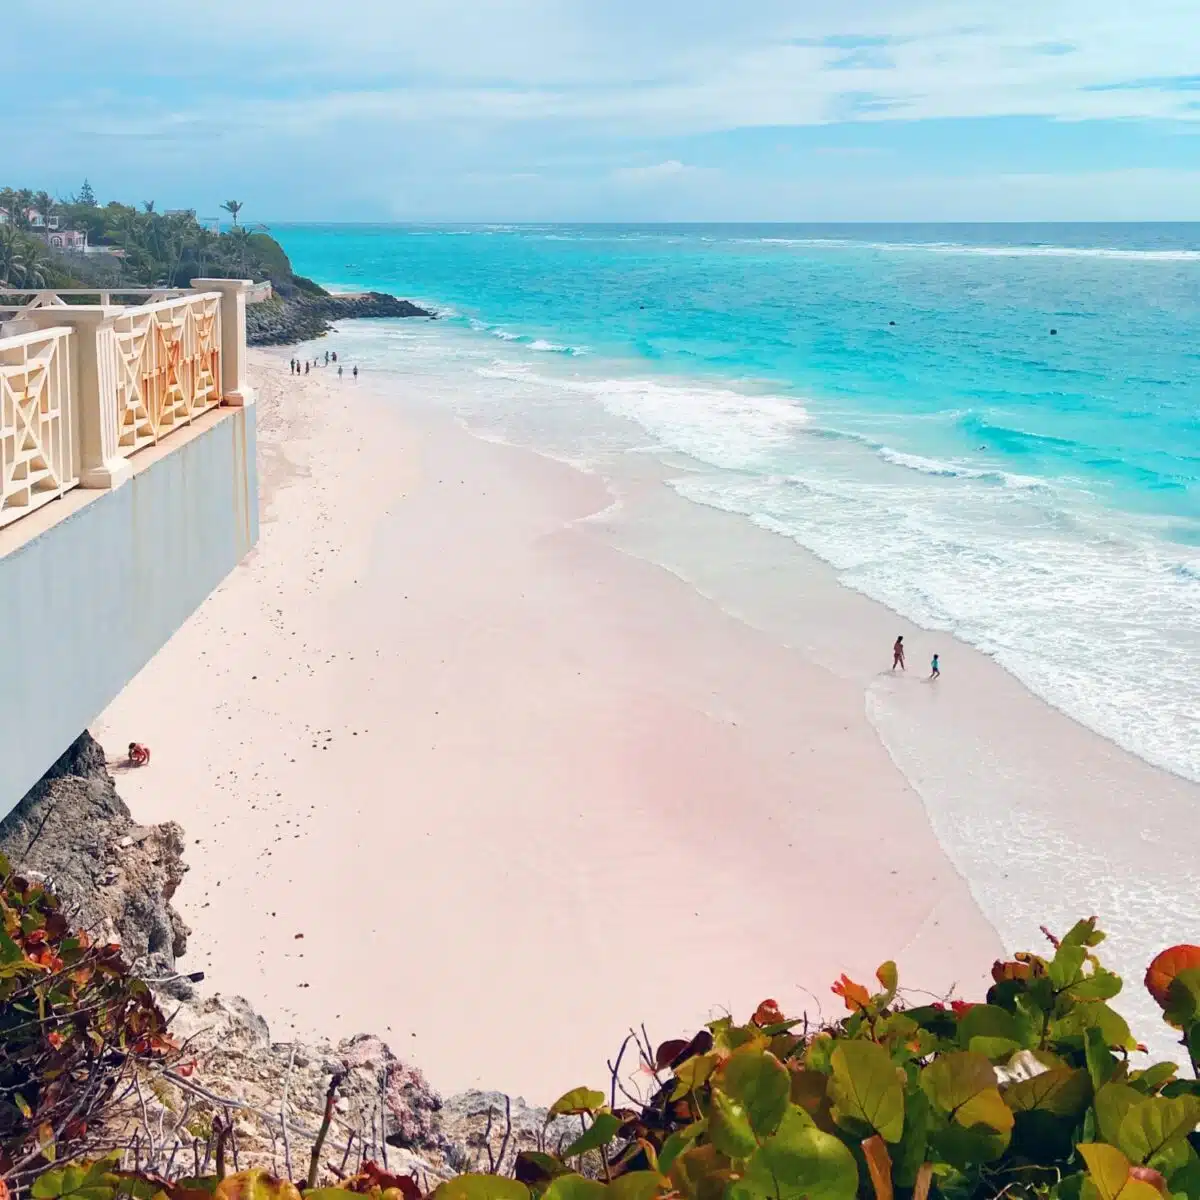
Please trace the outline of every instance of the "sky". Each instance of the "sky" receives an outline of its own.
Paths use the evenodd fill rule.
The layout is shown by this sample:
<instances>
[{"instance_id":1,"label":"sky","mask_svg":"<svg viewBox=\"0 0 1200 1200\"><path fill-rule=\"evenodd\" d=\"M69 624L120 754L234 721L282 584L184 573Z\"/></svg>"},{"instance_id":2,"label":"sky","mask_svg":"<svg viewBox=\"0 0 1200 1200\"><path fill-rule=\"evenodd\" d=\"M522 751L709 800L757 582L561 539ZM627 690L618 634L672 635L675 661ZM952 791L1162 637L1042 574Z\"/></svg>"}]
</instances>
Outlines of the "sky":
<instances>
[{"instance_id":1,"label":"sky","mask_svg":"<svg viewBox=\"0 0 1200 1200\"><path fill-rule=\"evenodd\" d=\"M190 5L148 0L58 0L48 29L44 0L5 0L5 111L0 123L0 183L71 194L88 178L100 199L148 200L213 216L224 199L241 199L250 221L719 221L1200 220L1200 6L1193 0L497 0L194 0Z\"/></svg>"}]
</instances>

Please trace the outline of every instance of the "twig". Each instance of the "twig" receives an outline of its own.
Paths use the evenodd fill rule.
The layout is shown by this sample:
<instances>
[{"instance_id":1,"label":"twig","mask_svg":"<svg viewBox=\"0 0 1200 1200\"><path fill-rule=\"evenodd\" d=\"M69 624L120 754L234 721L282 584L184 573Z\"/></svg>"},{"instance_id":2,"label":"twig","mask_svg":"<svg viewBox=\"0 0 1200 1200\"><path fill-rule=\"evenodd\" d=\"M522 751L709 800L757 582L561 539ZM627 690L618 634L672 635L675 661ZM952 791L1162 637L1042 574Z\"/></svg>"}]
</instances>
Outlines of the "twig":
<instances>
[{"instance_id":1,"label":"twig","mask_svg":"<svg viewBox=\"0 0 1200 1200\"><path fill-rule=\"evenodd\" d=\"M497 1171L502 1171L505 1156L509 1143L512 1130L511 1107L511 1099L508 1094L505 1094L505 1113L506 1121L505 1132L501 1144L498 1157Z\"/></svg>"},{"instance_id":2,"label":"twig","mask_svg":"<svg viewBox=\"0 0 1200 1200\"><path fill-rule=\"evenodd\" d=\"M610 1108L615 1108L619 1069L627 1046L633 1035L629 1033L623 1041L616 1059L615 1064L610 1061L605 1061L610 1071L611 1084L610 1095Z\"/></svg>"},{"instance_id":3,"label":"twig","mask_svg":"<svg viewBox=\"0 0 1200 1200\"><path fill-rule=\"evenodd\" d=\"M495 1174L496 1166L495 1160L491 1144L491 1134L494 1111L490 1105L489 1105L485 1130L483 1136L483 1140L489 1161L489 1174Z\"/></svg>"},{"instance_id":4,"label":"twig","mask_svg":"<svg viewBox=\"0 0 1200 1200\"><path fill-rule=\"evenodd\" d=\"M335 1073L331 1078L327 1091L325 1107L322 1122L311 1155L307 1184L309 1190L316 1188L319 1172L321 1152L333 1118L333 1111L337 1090L342 1080L342 1075Z\"/></svg>"},{"instance_id":5,"label":"twig","mask_svg":"<svg viewBox=\"0 0 1200 1200\"><path fill-rule=\"evenodd\" d=\"M226 1176L226 1140L229 1130L221 1118L214 1118L214 1129L216 1133L216 1172L218 1180L224 1180Z\"/></svg>"},{"instance_id":6,"label":"twig","mask_svg":"<svg viewBox=\"0 0 1200 1200\"><path fill-rule=\"evenodd\" d=\"M390 1079L391 1066L386 1063L380 1077L380 1096L381 1150L384 1169L388 1171L388 1142L387 1138L388 1086Z\"/></svg>"},{"instance_id":7,"label":"twig","mask_svg":"<svg viewBox=\"0 0 1200 1200\"><path fill-rule=\"evenodd\" d=\"M288 1129L287 1109L289 1086L295 1058L295 1043L293 1043L290 1051L288 1065L283 1087L280 1116L284 1149L286 1177L290 1182L293 1178L293 1172Z\"/></svg>"},{"instance_id":8,"label":"twig","mask_svg":"<svg viewBox=\"0 0 1200 1200\"><path fill-rule=\"evenodd\" d=\"M345 1173L355 1135L352 1130L348 1137L341 1162L337 1172L340 1178L345 1178Z\"/></svg>"}]
</instances>

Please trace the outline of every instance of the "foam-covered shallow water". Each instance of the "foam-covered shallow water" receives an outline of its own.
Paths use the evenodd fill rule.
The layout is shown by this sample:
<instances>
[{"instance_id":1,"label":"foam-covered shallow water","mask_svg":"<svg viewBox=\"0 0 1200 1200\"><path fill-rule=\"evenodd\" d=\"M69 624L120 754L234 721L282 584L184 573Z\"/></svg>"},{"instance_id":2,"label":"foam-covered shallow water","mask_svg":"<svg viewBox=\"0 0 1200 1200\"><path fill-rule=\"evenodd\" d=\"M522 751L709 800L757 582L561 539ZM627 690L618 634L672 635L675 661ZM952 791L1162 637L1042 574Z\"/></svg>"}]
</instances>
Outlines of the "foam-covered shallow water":
<instances>
[{"instance_id":1,"label":"foam-covered shallow water","mask_svg":"<svg viewBox=\"0 0 1200 1200\"><path fill-rule=\"evenodd\" d=\"M1200 400L1194 332L1200 325L1200 234L1194 226L701 227L297 227L278 231L300 271L337 285L383 287L434 304L444 315L436 325L355 327L346 333L375 368L453 373L475 420L578 461L624 448L648 451L684 467L673 486L688 499L728 511L802 544L834 566L842 580L929 628L947 630L991 655L1050 703L1158 766L1200 780Z\"/></svg>"}]
</instances>

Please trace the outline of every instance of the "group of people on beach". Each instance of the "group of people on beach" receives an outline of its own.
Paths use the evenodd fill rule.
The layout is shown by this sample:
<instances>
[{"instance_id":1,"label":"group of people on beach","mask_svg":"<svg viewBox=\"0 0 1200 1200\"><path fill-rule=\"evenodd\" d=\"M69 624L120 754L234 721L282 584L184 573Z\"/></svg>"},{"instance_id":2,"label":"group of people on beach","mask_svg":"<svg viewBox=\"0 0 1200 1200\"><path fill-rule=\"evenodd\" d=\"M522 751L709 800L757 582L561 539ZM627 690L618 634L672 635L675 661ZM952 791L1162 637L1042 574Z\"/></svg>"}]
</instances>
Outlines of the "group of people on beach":
<instances>
[{"instance_id":1,"label":"group of people on beach","mask_svg":"<svg viewBox=\"0 0 1200 1200\"><path fill-rule=\"evenodd\" d=\"M893 655L892 672L899 666L901 670L906 670L905 651L903 635L899 635L896 640L893 647ZM932 681L940 678L940 667L939 654L935 652L932 657L931 664L931 673L928 678Z\"/></svg>"},{"instance_id":2,"label":"group of people on beach","mask_svg":"<svg viewBox=\"0 0 1200 1200\"><path fill-rule=\"evenodd\" d=\"M337 372L340 379L344 375L344 366L338 363L338 357L336 351L331 352L327 350L324 354L324 363L317 359L302 361L293 357L290 361L290 370L293 375L308 375L311 369L322 365L327 366L337 363ZM356 364L352 369L352 377L358 379L359 369Z\"/></svg>"}]
</instances>

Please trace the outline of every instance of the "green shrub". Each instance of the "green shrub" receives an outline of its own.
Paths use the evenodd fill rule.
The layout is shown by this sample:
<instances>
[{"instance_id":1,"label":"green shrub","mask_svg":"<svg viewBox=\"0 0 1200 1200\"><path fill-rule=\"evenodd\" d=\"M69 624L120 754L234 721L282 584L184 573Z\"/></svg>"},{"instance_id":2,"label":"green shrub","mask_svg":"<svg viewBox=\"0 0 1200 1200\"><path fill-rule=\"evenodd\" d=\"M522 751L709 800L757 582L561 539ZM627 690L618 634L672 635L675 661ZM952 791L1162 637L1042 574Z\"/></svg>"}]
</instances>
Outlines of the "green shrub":
<instances>
[{"instance_id":1,"label":"green shrub","mask_svg":"<svg viewBox=\"0 0 1200 1200\"><path fill-rule=\"evenodd\" d=\"M581 1134L557 1155L524 1152L517 1157L514 1179L464 1174L437 1187L432 1200L887 1200L1042 1198L1046 1200L1200 1200L1200 1165L1194 1132L1200 1119L1200 1083L1179 1077L1175 1063L1134 1066L1136 1043L1125 1021L1109 1004L1122 985L1093 952L1103 937L1093 919L1079 923L1045 956L1027 953L993 965L993 983L983 1002L905 1006L892 962L879 967L873 989L842 976L832 989L846 1003L846 1017L816 1029L765 1001L744 1025L722 1017L690 1039L640 1047L655 1088L646 1102L617 1104L618 1074L613 1069L609 1093L573 1088L552 1106L551 1116L578 1116ZM215 1192L219 1200L299 1200L302 1189L254 1171L221 1180L151 1181L114 1173L110 1162L69 1178L59 1169L34 1185L37 1199L113 1200L120 1194L187 1200ZM1200 1044L1200 947L1173 947L1152 963L1145 982L1196 1061ZM371 1168L341 1188L306 1191L306 1200L337 1200L350 1192L391 1200L417 1200L417 1184Z\"/></svg>"}]
</instances>

